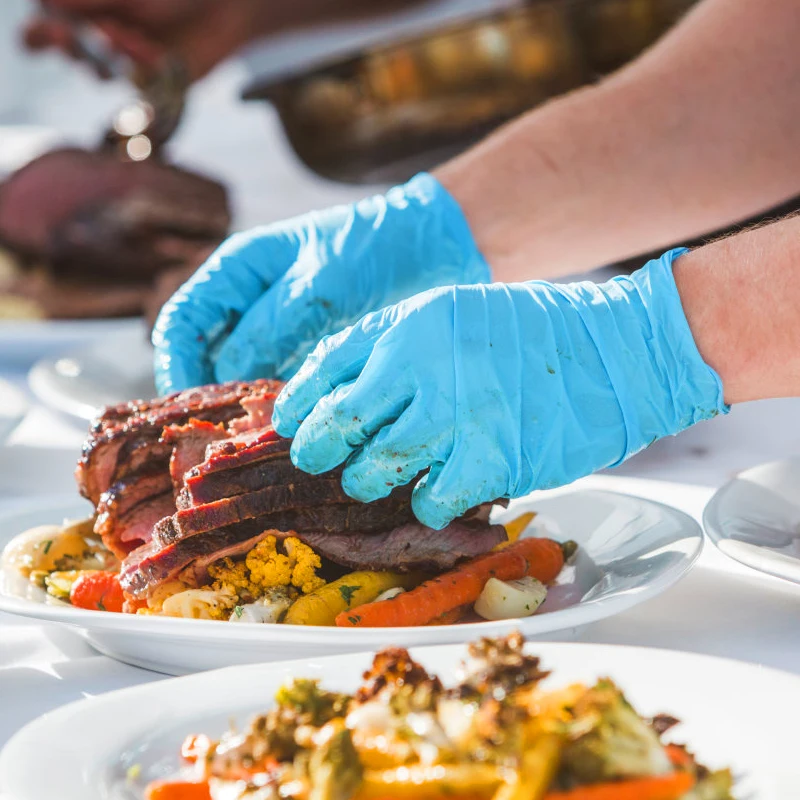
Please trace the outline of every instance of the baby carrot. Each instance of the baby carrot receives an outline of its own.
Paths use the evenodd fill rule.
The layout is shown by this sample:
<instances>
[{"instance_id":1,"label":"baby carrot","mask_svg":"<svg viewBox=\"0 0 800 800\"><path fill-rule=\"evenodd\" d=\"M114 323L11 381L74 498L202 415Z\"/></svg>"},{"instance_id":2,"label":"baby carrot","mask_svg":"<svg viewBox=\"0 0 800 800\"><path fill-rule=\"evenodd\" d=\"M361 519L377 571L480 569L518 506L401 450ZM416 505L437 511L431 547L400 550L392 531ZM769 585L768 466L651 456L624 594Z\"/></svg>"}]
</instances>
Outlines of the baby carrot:
<instances>
[{"instance_id":1,"label":"baby carrot","mask_svg":"<svg viewBox=\"0 0 800 800\"><path fill-rule=\"evenodd\" d=\"M148 786L145 793L145 800L212 800L208 783L205 781L199 782L177 781L155 781Z\"/></svg>"},{"instance_id":2,"label":"baby carrot","mask_svg":"<svg viewBox=\"0 0 800 800\"><path fill-rule=\"evenodd\" d=\"M70 601L74 606L86 609L116 612L122 612L125 599L120 584L118 574L104 571L85 571L72 585L70 593Z\"/></svg>"},{"instance_id":3,"label":"baby carrot","mask_svg":"<svg viewBox=\"0 0 800 800\"><path fill-rule=\"evenodd\" d=\"M543 800L679 800L694 787L695 779L691 774L684 772L677 772L669 775L641 778L579 787L565 792L549 792Z\"/></svg>"},{"instance_id":4,"label":"baby carrot","mask_svg":"<svg viewBox=\"0 0 800 800\"><path fill-rule=\"evenodd\" d=\"M499 551L492 551L459 565L451 571L442 574L409 591L387 600L369 603L341 613L336 618L336 625L342 627L401 627L425 625L458 607L475 602L490 576L503 580L514 580L527 576L535 577L543 583L549 583L557 577L564 564L564 553L560 544L549 539L539 538L524 538Z\"/></svg>"}]
</instances>

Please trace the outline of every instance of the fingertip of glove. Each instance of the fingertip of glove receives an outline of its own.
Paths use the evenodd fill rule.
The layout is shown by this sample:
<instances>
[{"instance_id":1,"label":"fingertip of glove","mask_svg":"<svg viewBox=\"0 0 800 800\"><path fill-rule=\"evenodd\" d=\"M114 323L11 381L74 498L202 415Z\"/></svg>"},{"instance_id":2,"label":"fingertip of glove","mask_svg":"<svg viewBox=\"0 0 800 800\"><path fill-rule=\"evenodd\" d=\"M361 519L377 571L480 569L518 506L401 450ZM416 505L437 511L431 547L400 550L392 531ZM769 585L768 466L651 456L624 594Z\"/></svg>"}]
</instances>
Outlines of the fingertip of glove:
<instances>
[{"instance_id":1,"label":"fingertip of glove","mask_svg":"<svg viewBox=\"0 0 800 800\"><path fill-rule=\"evenodd\" d=\"M444 528L452 521L453 517L443 506L431 500L423 479L419 482L412 495L412 510L417 519L424 525L429 528L436 530L440 530Z\"/></svg>"}]
</instances>

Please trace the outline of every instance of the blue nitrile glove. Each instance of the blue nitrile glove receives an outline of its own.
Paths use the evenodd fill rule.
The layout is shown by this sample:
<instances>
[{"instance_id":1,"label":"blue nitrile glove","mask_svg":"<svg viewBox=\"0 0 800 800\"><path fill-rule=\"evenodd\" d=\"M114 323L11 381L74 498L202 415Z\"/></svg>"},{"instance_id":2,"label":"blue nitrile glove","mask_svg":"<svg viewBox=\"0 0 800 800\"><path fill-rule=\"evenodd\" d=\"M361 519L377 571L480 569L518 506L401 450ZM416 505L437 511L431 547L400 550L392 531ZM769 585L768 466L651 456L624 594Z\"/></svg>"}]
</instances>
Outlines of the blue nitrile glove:
<instances>
[{"instance_id":1,"label":"blue nitrile glove","mask_svg":"<svg viewBox=\"0 0 800 800\"><path fill-rule=\"evenodd\" d=\"M342 483L347 494L363 502L378 499L430 467L414 488L413 510L422 523L437 529L479 503L561 485L620 462L661 437L678 432L697 421L727 412L720 377L702 360L690 332L672 275L671 261L685 250L674 250L628 277L618 277L602 285L585 282L561 286L542 282L452 287L431 290L362 319L355 325L322 341L279 396L272 421L280 434L295 437L291 452L293 462L306 472L322 473L347 460Z\"/></svg>"},{"instance_id":2,"label":"blue nitrile glove","mask_svg":"<svg viewBox=\"0 0 800 800\"><path fill-rule=\"evenodd\" d=\"M459 206L435 178L422 173L404 185L351 205L336 207L231 236L162 309L154 329L156 386L161 394L209 382L262 377L290 377L322 336L341 330L366 314L430 288L459 283L489 282L490 270L479 251Z\"/></svg>"}]
</instances>

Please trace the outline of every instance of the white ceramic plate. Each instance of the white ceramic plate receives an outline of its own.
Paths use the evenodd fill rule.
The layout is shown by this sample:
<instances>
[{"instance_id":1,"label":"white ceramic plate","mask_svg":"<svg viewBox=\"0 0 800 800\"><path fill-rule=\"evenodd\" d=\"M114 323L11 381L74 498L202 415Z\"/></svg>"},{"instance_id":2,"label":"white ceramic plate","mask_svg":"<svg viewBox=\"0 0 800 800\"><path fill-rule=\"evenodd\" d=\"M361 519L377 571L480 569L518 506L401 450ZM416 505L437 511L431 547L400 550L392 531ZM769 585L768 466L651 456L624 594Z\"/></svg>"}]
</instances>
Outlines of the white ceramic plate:
<instances>
[{"instance_id":1,"label":"white ceramic plate","mask_svg":"<svg viewBox=\"0 0 800 800\"><path fill-rule=\"evenodd\" d=\"M144 329L144 323L138 319L88 320L0 320L0 364L13 366L17 368L28 367L40 359L49 356L53 357L86 346L91 343L121 332Z\"/></svg>"},{"instance_id":2,"label":"white ceramic plate","mask_svg":"<svg viewBox=\"0 0 800 800\"><path fill-rule=\"evenodd\" d=\"M31 390L47 406L73 417L90 421L103 406L135 399L150 398L156 395L153 379L152 352L144 325L137 320L137 324L103 334L98 334L90 345L41 360L33 366L28 377Z\"/></svg>"},{"instance_id":3,"label":"white ceramic plate","mask_svg":"<svg viewBox=\"0 0 800 800\"><path fill-rule=\"evenodd\" d=\"M723 553L748 566L771 575L800 583L800 456L790 459L769 463L744 471L717 491L705 508L703 520L709 536Z\"/></svg>"},{"instance_id":4,"label":"white ceramic plate","mask_svg":"<svg viewBox=\"0 0 800 800\"><path fill-rule=\"evenodd\" d=\"M75 625L83 630L88 641L100 651L127 663L174 674L245 663L351 652L393 644L412 646L461 642L483 635L497 635L518 627L530 638L570 639L582 626L628 609L670 587L690 568L702 549L702 533L696 522L679 511L644 499L602 491L574 491L547 497L543 494L516 501L496 515L499 522L507 521L528 509L539 511L538 523L558 539L574 539L581 549L574 565L564 570L560 586L553 588L539 613L528 619L432 627L355 629L284 625L262 625L113 614L77 609L68 605L48 603L46 594L8 572L0 576L0 611ZM0 547L16 534L32 526L87 515L89 504L72 501L0 518Z\"/></svg>"},{"instance_id":5,"label":"white ceramic plate","mask_svg":"<svg viewBox=\"0 0 800 800\"><path fill-rule=\"evenodd\" d=\"M13 738L0 755L0 788L16 800L141 800L145 783L174 774L180 766L178 752L182 739L191 731L219 735L233 716L240 725L249 715L267 710L278 687L294 677L318 678L330 689L353 692L372 656L363 654L231 668L114 692L65 706L31 723ZM671 713L683 721L671 734L675 741L686 742L701 761L711 768L731 767L737 777L737 797L764 800L786 800L796 797L800 778L800 764L796 756L796 720L786 709L800 707L800 677L729 660L660 650L602 645L533 643L528 646L554 674L548 681L555 687L611 675L641 714ZM464 653L462 645L418 649L412 654L449 684ZM136 764L142 770L135 782L126 778L127 771Z\"/></svg>"},{"instance_id":6,"label":"white ceramic plate","mask_svg":"<svg viewBox=\"0 0 800 800\"><path fill-rule=\"evenodd\" d=\"M0 446L22 420L27 412L29 406L24 395L18 388L4 380L0 379Z\"/></svg>"}]
</instances>

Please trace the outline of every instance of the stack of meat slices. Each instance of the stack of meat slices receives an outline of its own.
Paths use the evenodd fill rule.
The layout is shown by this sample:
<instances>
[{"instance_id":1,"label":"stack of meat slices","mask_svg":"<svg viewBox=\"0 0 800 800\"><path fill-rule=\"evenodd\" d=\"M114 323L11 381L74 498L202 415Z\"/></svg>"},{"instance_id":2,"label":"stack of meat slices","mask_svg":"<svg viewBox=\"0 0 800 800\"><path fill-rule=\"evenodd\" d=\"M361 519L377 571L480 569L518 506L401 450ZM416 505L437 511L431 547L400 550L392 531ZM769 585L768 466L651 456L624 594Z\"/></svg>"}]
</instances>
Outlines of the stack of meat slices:
<instances>
[{"instance_id":1,"label":"stack of meat slices","mask_svg":"<svg viewBox=\"0 0 800 800\"><path fill-rule=\"evenodd\" d=\"M76 475L81 492L97 509L96 531L110 549L124 559L120 579L127 594L141 598L189 567L199 585L205 578L209 564L223 557L244 555L266 535L297 536L325 558L346 568L442 571L462 559L484 553L507 538L503 527L488 524L488 506L477 508L439 532L422 526L412 514L410 485L396 488L388 497L365 505L351 499L341 489L341 468L319 476L298 471L289 460L290 440L280 438L271 427L272 406L281 383L264 380L207 386L152 401L108 408L94 424Z\"/></svg>"}]
</instances>

